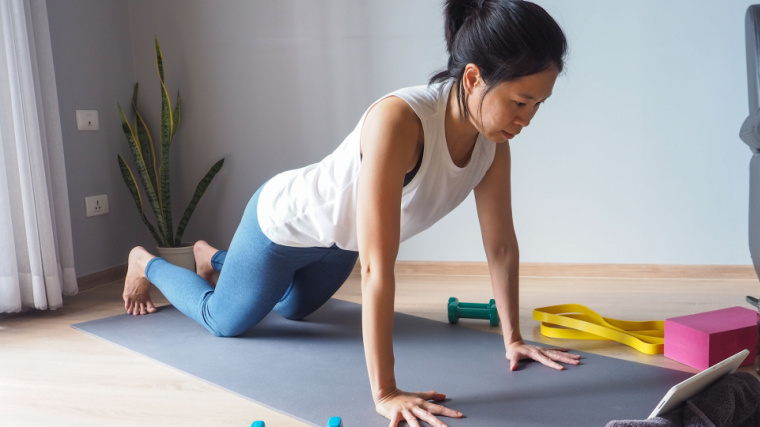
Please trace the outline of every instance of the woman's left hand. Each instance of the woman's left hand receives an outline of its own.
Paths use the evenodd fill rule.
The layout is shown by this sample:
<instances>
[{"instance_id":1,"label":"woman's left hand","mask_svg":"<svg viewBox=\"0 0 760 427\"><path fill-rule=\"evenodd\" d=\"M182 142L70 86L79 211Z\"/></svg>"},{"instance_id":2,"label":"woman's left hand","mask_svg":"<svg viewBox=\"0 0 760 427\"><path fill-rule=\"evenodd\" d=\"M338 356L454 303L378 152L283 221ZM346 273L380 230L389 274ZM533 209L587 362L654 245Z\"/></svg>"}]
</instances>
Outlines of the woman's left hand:
<instances>
[{"instance_id":1,"label":"woman's left hand","mask_svg":"<svg viewBox=\"0 0 760 427\"><path fill-rule=\"evenodd\" d=\"M510 370L514 371L519 361L525 359L531 359L539 362L549 367L559 370L563 370L565 368L557 362L574 365L579 365L581 356L579 355L568 353L568 349L562 348L545 348L527 344L523 341L516 341L511 343L507 347L506 358L510 360Z\"/></svg>"}]
</instances>

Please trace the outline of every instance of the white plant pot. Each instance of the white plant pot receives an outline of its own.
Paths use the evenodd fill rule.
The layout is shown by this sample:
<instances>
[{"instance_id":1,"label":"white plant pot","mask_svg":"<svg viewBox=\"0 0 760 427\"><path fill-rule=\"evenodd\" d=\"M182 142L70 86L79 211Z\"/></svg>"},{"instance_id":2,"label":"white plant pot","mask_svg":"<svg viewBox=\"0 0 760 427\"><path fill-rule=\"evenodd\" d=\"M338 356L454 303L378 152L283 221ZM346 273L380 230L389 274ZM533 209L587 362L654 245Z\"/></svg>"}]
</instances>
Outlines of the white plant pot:
<instances>
[{"instance_id":1,"label":"white plant pot","mask_svg":"<svg viewBox=\"0 0 760 427\"><path fill-rule=\"evenodd\" d=\"M193 243L182 243L182 246L178 247L158 247L157 249L159 256L174 265L185 268L192 271L196 271L193 249Z\"/></svg>"}]
</instances>

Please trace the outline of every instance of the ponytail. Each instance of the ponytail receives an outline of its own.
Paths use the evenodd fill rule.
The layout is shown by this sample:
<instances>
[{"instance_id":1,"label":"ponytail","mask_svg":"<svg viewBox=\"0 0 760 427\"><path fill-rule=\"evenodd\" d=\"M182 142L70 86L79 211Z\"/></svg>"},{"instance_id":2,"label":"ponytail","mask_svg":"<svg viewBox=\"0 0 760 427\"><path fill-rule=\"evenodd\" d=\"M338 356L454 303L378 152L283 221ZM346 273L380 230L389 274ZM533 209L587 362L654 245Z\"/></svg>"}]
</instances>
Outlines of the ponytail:
<instances>
[{"instance_id":1,"label":"ponytail","mask_svg":"<svg viewBox=\"0 0 760 427\"><path fill-rule=\"evenodd\" d=\"M467 18L476 11L481 1L479 0L446 0L444 6L445 28L445 36L447 45L447 49L450 55L451 54L455 36Z\"/></svg>"}]
</instances>

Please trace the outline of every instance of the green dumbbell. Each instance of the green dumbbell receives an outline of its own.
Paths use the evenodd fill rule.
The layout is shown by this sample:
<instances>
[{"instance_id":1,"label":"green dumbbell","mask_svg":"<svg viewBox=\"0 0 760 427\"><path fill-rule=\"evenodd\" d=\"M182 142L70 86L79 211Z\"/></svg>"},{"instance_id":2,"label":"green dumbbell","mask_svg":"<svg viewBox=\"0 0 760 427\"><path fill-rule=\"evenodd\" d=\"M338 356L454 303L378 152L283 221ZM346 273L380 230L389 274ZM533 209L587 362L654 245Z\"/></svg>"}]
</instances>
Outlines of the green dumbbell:
<instances>
[{"instance_id":1,"label":"green dumbbell","mask_svg":"<svg viewBox=\"0 0 760 427\"><path fill-rule=\"evenodd\" d=\"M494 299L491 299L488 304L470 303L460 303L458 299L454 297L451 297L448 302L448 319L451 324L456 324L460 318L483 319L489 320L491 326L497 326L500 324L500 320Z\"/></svg>"}]
</instances>

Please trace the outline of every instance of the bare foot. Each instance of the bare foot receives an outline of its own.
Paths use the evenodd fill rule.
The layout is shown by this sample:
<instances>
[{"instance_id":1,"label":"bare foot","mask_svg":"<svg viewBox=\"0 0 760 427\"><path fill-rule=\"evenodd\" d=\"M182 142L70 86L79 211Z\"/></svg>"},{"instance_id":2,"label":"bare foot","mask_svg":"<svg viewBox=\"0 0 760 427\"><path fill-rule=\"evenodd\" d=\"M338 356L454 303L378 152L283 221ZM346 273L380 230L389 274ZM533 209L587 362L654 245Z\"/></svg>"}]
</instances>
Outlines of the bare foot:
<instances>
[{"instance_id":1,"label":"bare foot","mask_svg":"<svg viewBox=\"0 0 760 427\"><path fill-rule=\"evenodd\" d=\"M196 267L196 273L213 286L215 286L220 272L215 271L212 266L211 261L213 256L218 250L202 240L200 240L195 243L193 248Z\"/></svg>"},{"instance_id":2,"label":"bare foot","mask_svg":"<svg viewBox=\"0 0 760 427\"><path fill-rule=\"evenodd\" d=\"M145 276L145 271L147 264L154 256L149 253L142 247L135 247L130 252L128 260L128 267L123 295L125 303L125 308L128 314L135 315L143 315L153 313L157 311L150 298L150 292L151 284Z\"/></svg>"}]
</instances>

